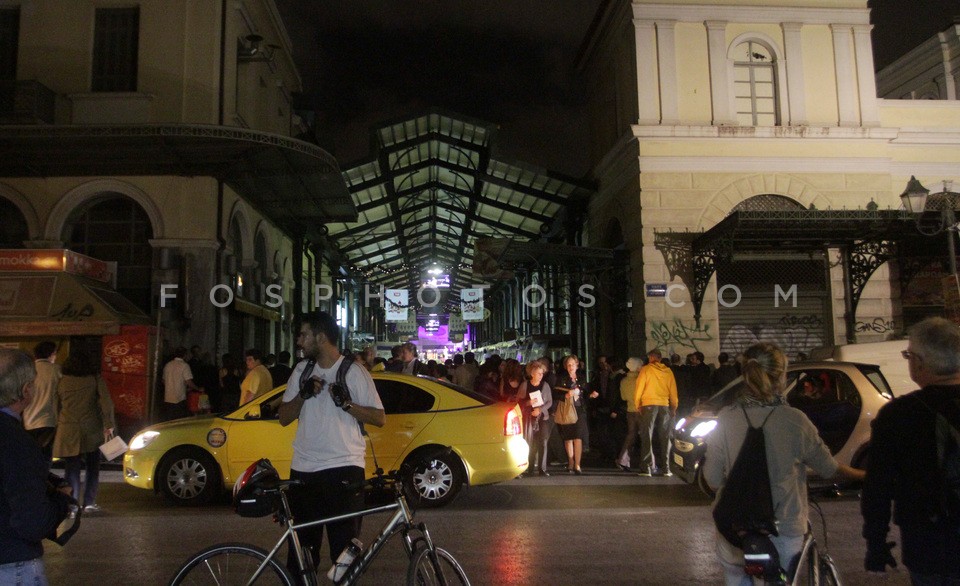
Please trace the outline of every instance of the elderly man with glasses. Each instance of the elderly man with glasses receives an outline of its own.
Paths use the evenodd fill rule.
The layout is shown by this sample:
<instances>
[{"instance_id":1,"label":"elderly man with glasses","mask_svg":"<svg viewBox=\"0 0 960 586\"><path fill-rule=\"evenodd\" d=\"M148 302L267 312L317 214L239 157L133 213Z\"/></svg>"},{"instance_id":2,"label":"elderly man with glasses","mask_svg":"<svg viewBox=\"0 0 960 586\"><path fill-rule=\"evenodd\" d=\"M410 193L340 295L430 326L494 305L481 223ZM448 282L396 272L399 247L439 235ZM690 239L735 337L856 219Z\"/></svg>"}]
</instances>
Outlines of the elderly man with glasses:
<instances>
[{"instance_id":1,"label":"elderly man with glasses","mask_svg":"<svg viewBox=\"0 0 960 586\"><path fill-rule=\"evenodd\" d=\"M893 522L900 527L903 563L910 571L912 584L960 584L960 512L943 506L960 490L960 486L950 486L952 472L944 463L960 464L960 447L956 439L960 433L960 326L943 318L928 318L910 328L908 349L901 354L908 360L910 377L921 389L895 399L882 408L873 422L869 459L861 506L864 520L863 535L867 543L865 569L872 572L885 572L887 566L896 567L896 562L891 552L894 542L886 541L893 504ZM952 437L953 454L940 454L944 445L949 445Z\"/></svg>"}]
</instances>

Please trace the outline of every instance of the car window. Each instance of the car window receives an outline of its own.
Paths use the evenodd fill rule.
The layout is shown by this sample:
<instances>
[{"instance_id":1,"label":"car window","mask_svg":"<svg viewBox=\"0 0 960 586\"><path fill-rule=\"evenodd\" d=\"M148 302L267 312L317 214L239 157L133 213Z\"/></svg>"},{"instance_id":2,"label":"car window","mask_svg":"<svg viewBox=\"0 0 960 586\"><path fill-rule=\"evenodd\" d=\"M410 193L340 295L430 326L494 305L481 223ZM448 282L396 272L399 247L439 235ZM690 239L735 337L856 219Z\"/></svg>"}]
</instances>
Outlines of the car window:
<instances>
[{"instance_id":1,"label":"car window","mask_svg":"<svg viewBox=\"0 0 960 586\"><path fill-rule=\"evenodd\" d=\"M282 392L278 392L272 397L262 402L260 406L261 414L261 420L278 419L278 411L282 400L283 394Z\"/></svg>"},{"instance_id":2,"label":"car window","mask_svg":"<svg viewBox=\"0 0 960 586\"><path fill-rule=\"evenodd\" d=\"M393 380L379 379L374 381L386 415L397 414L422 413L430 411L435 403L435 396L413 385Z\"/></svg>"},{"instance_id":3,"label":"car window","mask_svg":"<svg viewBox=\"0 0 960 586\"><path fill-rule=\"evenodd\" d=\"M858 365L858 367L864 375L874 386L881 395L889 399L893 399L893 393L887 381L881 372L879 367L871 365Z\"/></svg>"},{"instance_id":4,"label":"car window","mask_svg":"<svg viewBox=\"0 0 960 586\"><path fill-rule=\"evenodd\" d=\"M713 411L716 412L723 407L732 404L740 394L745 381L742 376L738 376L706 401L704 402L704 406ZM787 372L786 379L786 388L790 389L797 379L799 374L797 371Z\"/></svg>"},{"instance_id":5,"label":"car window","mask_svg":"<svg viewBox=\"0 0 960 586\"><path fill-rule=\"evenodd\" d=\"M455 385L445 380L422 375L418 375L418 378L425 379L441 385L456 392L469 397L484 405L490 405L496 403L496 400L482 393L477 392L472 389L468 389L460 386Z\"/></svg>"},{"instance_id":6,"label":"car window","mask_svg":"<svg viewBox=\"0 0 960 586\"><path fill-rule=\"evenodd\" d=\"M835 454L845 445L858 421L862 405L861 395L854 382L847 374L839 370L827 369L800 370L797 385L787 394L787 400L790 405L804 412L817 429L821 437L831 452Z\"/></svg>"}]
</instances>

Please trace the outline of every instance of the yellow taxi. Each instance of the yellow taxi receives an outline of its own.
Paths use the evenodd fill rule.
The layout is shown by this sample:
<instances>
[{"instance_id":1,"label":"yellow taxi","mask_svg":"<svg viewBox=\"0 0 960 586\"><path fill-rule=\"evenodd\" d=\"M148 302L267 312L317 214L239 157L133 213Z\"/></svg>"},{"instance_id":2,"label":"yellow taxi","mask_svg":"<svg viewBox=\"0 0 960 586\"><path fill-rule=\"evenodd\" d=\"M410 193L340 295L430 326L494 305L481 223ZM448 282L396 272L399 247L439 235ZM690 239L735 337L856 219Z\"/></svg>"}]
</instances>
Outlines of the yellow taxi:
<instances>
[{"instance_id":1,"label":"yellow taxi","mask_svg":"<svg viewBox=\"0 0 960 586\"><path fill-rule=\"evenodd\" d=\"M465 484L475 486L511 480L527 469L528 446L523 438L520 408L430 377L374 372L373 379L385 409L386 423L381 429L367 424L366 473L370 478L378 465L386 471L398 469L406 462L413 464L405 485L419 494L421 505L439 507L451 501ZM283 477L288 478L297 423L281 427L277 414L285 387L279 387L230 413L186 418L150 426L133 436L123 460L124 480L133 486L160 492L177 504L192 505L206 502L231 485L254 460L268 457Z\"/></svg>"}]
</instances>

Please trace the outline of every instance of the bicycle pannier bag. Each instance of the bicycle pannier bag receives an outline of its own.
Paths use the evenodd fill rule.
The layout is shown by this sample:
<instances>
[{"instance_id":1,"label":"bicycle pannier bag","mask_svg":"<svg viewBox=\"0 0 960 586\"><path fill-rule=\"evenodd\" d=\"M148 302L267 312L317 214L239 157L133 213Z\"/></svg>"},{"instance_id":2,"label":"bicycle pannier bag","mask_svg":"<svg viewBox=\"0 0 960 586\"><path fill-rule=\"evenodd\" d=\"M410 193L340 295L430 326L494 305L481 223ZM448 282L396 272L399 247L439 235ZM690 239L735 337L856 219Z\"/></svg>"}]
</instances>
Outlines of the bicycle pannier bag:
<instances>
[{"instance_id":1,"label":"bicycle pannier bag","mask_svg":"<svg viewBox=\"0 0 960 586\"><path fill-rule=\"evenodd\" d=\"M729 543L739 548L743 548L743 538L750 533L765 535L778 535L767 463L763 428L773 411L764 420L760 427L753 427L742 406L748 427L744 441L713 510L713 515L717 529Z\"/></svg>"},{"instance_id":2,"label":"bicycle pannier bag","mask_svg":"<svg viewBox=\"0 0 960 586\"><path fill-rule=\"evenodd\" d=\"M278 505L279 501L276 492L272 490L280 479L279 474L268 459L260 459L250 465L242 475L236 481L233 490L233 502L236 513L242 517L260 517L272 514Z\"/></svg>"},{"instance_id":3,"label":"bicycle pannier bag","mask_svg":"<svg viewBox=\"0 0 960 586\"><path fill-rule=\"evenodd\" d=\"M554 414L554 420L557 425L571 425L577 423L578 417L574 402L568 398L567 398L560 402Z\"/></svg>"}]
</instances>

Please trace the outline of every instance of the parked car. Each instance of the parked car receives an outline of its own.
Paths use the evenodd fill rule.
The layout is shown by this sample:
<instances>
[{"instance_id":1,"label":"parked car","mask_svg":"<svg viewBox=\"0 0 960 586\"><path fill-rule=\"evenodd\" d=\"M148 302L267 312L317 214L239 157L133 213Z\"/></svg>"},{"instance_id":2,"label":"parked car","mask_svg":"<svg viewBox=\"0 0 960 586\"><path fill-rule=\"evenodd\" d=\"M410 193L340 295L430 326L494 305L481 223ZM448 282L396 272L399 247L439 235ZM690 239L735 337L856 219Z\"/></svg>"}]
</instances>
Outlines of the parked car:
<instances>
[{"instance_id":1,"label":"parked car","mask_svg":"<svg viewBox=\"0 0 960 586\"><path fill-rule=\"evenodd\" d=\"M526 470L528 449L523 437L520 408L432 378L389 373L372 374L386 413L386 424L381 428L368 425L366 472L369 478L378 465L386 471L397 469L407 460L415 464L404 484L421 496L420 505L438 507L451 502L463 485L483 485L512 479ZM134 486L160 492L177 504L192 505L207 502L233 483L254 460L268 457L283 477L288 479L297 421L283 428L279 423L277 414L285 385L227 414L191 417L150 426L134 436L123 461L125 481Z\"/></svg>"},{"instance_id":2,"label":"parked car","mask_svg":"<svg viewBox=\"0 0 960 586\"><path fill-rule=\"evenodd\" d=\"M787 368L787 404L803 411L817 428L822 439L838 462L860 468L865 466L866 450L870 437L870 424L881 407L894 396L878 366L845 362L824 361L792 364ZM702 476L702 468L709 439L717 424L716 414L721 408L734 402L744 382L742 377L738 377L707 400L698 405L690 415L677 421L674 431L671 470L687 483L697 483L705 493L713 495Z\"/></svg>"},{"instance_id":3,"label":"parked car","mask_svg":"<svg viewBox=\"0 0 960 586\"><path fill-rule=\"evenodd\" d=\"M902 351L907 349L909 341L905 339L879 342L872 342L821 347L812 349L810 353L811 360L828 360L874 364L879 366L895 397L912 392L918 388L915 382L910 378L908 361L902 357Z\"/></svg>"}]
</instances>

